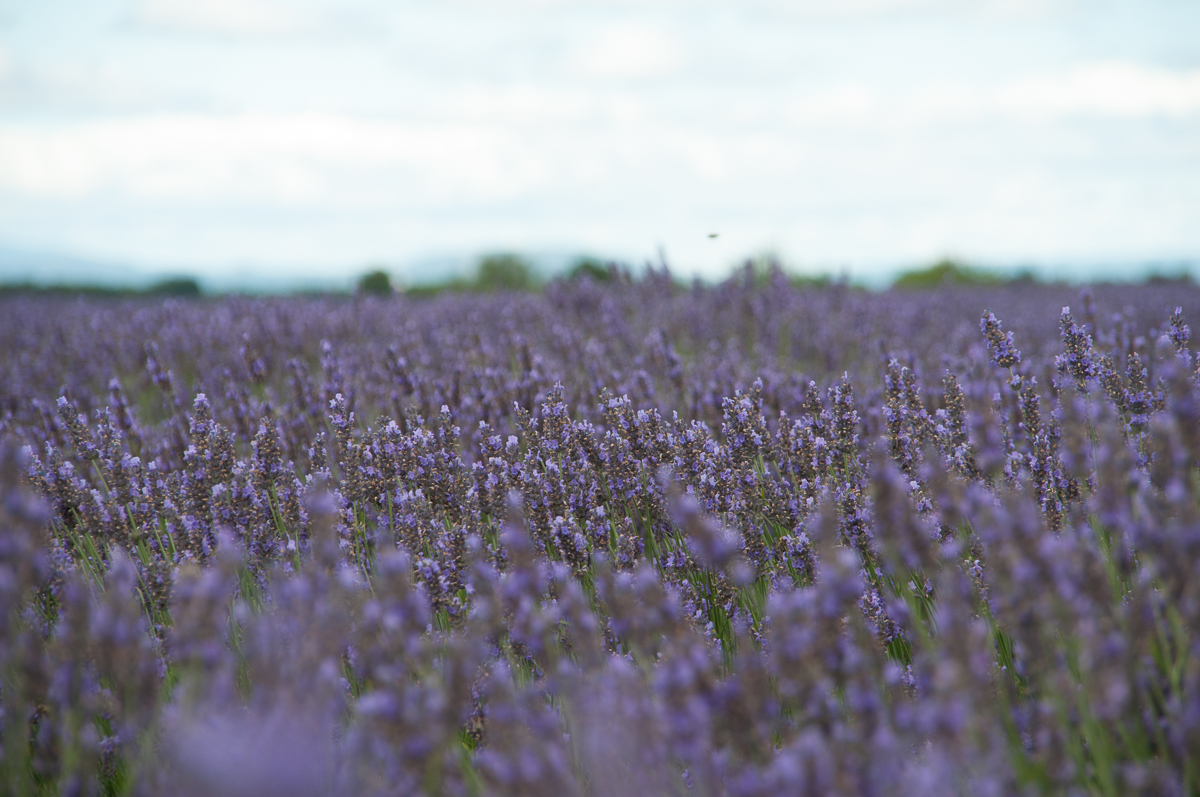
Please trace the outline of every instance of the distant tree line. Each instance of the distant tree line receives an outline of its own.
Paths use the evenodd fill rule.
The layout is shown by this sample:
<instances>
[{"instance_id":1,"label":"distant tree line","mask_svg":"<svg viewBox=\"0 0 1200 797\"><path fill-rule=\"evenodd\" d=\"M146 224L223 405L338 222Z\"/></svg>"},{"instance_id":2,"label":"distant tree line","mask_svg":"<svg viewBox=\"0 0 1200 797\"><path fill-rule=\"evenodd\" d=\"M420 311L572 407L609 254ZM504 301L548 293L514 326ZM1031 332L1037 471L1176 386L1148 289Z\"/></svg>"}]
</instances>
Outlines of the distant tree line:
<instances>
[{"instance_id":1,"label":"distant tree line","mask_svg":"<svg viewBox=\"0 0 1200 797\"><path fill-rule=\"evenodd\" d=\"M994 270L971 265L959 260L944 258L928 266L903 272L891 283L894 289L935 289L949 287L988 287L1042 283L1048 280L1037 277L1031 268L1009 271ZM1193 281L1187 270L1180 270L1172 274L1162 274L1152 268L1139 279L1126 280L1131 283L1156 284L1189 284ZM1109 280L1088 280L1102 282Z\"/></svg>"},{"instance_id":2,"label":"distant tree line","mask_svg":"<svg viewBox=\"0 0 1200 797\"><path fill-rule=\"evenodd\" d=\"M399 292L411 298L427 298L446 292L490 293L508 291L537 291L546 280L527 259L512 253L496 253L481 257L469 276L397 288L384 268L374 268L358 278L356 286L358 295L389 296ZM944 258L929 265L904 271L891 284L892 288L903 290L927 290L951 287L992 287L1040 282L1031 269L1010 272L987 269L955 259ZM143 297L199 298L204 294L198 281L191 277L181 276L164 279L143 288L121 287L69 283L41 285L28 281L0 285L0 298L16 296L45 296L125 299ZM835 285L858 288L845 277L835 278L827 274L796 274L785 269L773 255L749 259L731 275L731 279L749 280L760 286L781 277L797 288L820 289ZM557 278L571 281L587 279L600 284L635 279L628 267L590 257L579 257ZM1185 270L1175 275L1151 273L1136 282L1189 284L1192 280ZM674 277L671 282L679 289L686 285ZM318 294L332 293L319 289Z\"/></svg>"},{"instance_id":3,"label":"distant tree line","mask_svg":"<svg viewBox=\"0 0 1200 797\"><path fill-rule=\"evenodd\" d=\"M201 287L196 279L189 277L172 277L155 283L145 288L117 287L68 283L45 285L38 285L28 281L19 283L4 284L0 285L0 296L40 295L45 296L83 296L99 298L129 298L143 296L193 298L202 296Z\"/></svg>"},{"instance_id":4,"label":"distant tree line","mask_svg":"<svg viewBox=\"0 0 1200 797\"><path fill-rule=\"evenodd\" d=\"M448 291L488 293L506 291L530 291L540 289L543 279L526 259L512 253L500 253L481 257L470 277L458 277L443 281L406 287L403 291L406 296L418 298L433 296ZM617 267L587 256L575 260L564 276L569 280L588 278L595 282L611 282ZM386 271L375 269L363 275L358 282L359 294L382 296L391 295L395 290Z\"/></svg>"}]
</instances>

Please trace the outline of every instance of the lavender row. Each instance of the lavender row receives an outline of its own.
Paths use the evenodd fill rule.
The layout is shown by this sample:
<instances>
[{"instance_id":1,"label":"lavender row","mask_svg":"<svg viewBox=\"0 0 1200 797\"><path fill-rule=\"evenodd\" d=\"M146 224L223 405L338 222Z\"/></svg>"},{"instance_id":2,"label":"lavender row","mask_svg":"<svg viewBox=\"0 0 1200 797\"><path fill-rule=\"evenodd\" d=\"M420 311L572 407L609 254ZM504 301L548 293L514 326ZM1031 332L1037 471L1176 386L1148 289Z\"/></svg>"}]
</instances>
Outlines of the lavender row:
<instances>
[{"instance_id":1,"label":"lavender row","mask_svg":"<svg viewBox=\"0 0 1200 797\"><path fill-rule=\"evenodd\" d=\"M684 288L653 272L641 281L554 283L541 295L450 296L432 300L282 300L98 304L27 301L6 304L0 431L8 441L0 583L7 611L1 648L5 783L28 793L643 794L1200 793L1200 579L1200 415L1196 357L1184 319L1200 308L1200 291L1150 287L1073 291L1034 287L916 294L794 290L780 274Z\"/></svg>"}]
</instances>

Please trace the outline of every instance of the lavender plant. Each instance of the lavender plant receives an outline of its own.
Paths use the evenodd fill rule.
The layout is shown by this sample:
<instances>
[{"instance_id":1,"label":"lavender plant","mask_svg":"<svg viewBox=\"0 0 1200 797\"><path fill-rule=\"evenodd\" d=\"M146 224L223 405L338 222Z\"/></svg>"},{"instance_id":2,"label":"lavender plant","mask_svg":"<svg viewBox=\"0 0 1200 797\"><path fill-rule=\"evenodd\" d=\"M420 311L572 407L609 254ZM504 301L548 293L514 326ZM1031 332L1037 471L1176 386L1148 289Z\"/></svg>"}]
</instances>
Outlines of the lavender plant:
<instances>
[{"instance_id":1,"label":"lavender plant","mask_svg":"<svg viewBox=\"0 0 1200 797\"><path fill-rule=\"evenodd\" d=\"M681 286L657 270L638 280L617 269L607 282L556 281L537 294L132 301L4 300L0 336L0 791L16 794L540 794L817 795L1200 794L1200 382L1185 320L1200 310L1200 290L1170 286L1063 288L1033 285L872 294L839 285L800 291L779 274L740 273L719 286Z\"/></svg>"}]
</instances>

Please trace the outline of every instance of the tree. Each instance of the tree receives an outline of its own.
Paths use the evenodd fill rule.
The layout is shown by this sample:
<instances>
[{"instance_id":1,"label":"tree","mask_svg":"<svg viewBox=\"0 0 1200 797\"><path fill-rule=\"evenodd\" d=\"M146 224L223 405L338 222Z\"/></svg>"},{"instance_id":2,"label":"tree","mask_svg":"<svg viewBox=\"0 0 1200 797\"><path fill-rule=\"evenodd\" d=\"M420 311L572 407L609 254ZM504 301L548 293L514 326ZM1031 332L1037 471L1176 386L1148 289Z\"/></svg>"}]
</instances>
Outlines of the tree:
<instances>
[{"instance_id":1,"label":"tree","mask_svg":"<svg viewBox=\"0 0 1200 797\"><path fill-rule=\"evenodd\" d=\"M147 292L154 295L181 297L197 297L201 295L201 289L196 279L189 277L177 277L163 280L150 287Z\"/></svg>"},{"instance_id":2,"label":"tree","mask_svg":"<svg viewBox=\"0 0 1200 797\"><path fill-rule=\"evenodd\" d=\"M580 257L574 264L568 273L568 278L572 280L580 279L587 277L598 283L609 283L612 279L612 273L606 265L597 259L589 257Z\"/></svg>"},{"instance_id":3,"label":"tree","mask_svg":"<svg viewBox=\"0 0 1200 797\"><path fill-rule=\"evenodd\" d=\"M530 266L523 258L512 254L494 254L483 257L478 264L474 286L479 290L488 292L495 291L511 291L528 290L536 287L536 279Z\"/></svg>"},{"instance_id":4,"label":"tree","mask_svg":"<svg viewBox=\"0 0 1200 797\"><path fill-rule=\"evenodd\" d=\"M943 259L924 269L909 271L901 275L894 281L893 286L898 288L931 289L948 286L993 286L1005 283L1004 277L965 264L951 259Z\"/></svg>"},{"instance_id":5,"label":"tree","mask_svg":"<svg viewBox=\"0 0 1200 797\"><path fill-rule=\"evenodd\" d=\"M392 290L389 275L384 270L373 270L362 276L358 282L358 289L360 293L381 296L391 296Z\"/></svg>"}]
</instances>

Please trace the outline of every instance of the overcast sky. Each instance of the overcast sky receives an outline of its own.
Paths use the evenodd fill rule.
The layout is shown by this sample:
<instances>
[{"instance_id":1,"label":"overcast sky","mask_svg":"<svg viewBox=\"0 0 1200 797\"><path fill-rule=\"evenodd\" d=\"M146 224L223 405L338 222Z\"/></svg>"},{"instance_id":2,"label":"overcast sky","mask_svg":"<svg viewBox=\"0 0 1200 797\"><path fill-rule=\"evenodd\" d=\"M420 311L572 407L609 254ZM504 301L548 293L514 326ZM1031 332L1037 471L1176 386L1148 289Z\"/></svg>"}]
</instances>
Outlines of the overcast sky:
<instances>
[{"instance_id":1,"label":"overcast sky","mask_svg":"<svg viewBox=\"0 0 1200 797\"><path fill-rule=\"evenodd\" d=\"M744 256L772 251L797 268L868 275L950 254L983 263L1110 264L1200 258L1200 4L1191 0L739 0L391 0L0 0L0 248L62 254L225 280L245 275L343 279L377 262L410 280L437 262L495 250L657 259L660 248L677 271L717 275Z\"/></svg>"}]
</instances>

